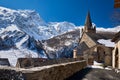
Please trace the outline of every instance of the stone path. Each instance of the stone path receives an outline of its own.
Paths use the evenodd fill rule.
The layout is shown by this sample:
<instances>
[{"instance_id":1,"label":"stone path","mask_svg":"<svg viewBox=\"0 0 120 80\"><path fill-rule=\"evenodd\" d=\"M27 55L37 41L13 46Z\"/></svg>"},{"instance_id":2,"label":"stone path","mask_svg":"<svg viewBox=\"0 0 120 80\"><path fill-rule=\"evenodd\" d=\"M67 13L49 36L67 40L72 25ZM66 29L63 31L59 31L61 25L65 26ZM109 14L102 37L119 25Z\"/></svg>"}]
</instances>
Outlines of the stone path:
<instances>
[{"instance_id":1,"label":"stone path","mask_svg":"<svg viewBox=\"0 0 120 80\"><path fill-rule=\"evenodd\" d=\"M93 68L86 68L76 73L70 77L65 80L120 80L120 73L117 73L113 70L97 69Z\"/></svg>"}]
</instances>

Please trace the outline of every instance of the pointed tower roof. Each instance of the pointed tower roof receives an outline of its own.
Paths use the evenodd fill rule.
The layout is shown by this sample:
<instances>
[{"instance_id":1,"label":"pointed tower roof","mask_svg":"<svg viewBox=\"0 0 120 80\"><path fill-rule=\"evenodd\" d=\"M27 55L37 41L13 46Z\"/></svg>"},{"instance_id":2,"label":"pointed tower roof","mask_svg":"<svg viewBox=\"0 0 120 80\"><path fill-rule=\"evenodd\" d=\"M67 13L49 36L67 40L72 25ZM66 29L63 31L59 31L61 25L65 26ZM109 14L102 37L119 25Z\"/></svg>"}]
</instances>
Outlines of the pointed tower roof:
<instances>
[{"instance_id":1,"label":"pointed tower roof","mask_svg":"<svg viewBox=\"0 0 120 80\"><path fill-rule=\"evenodd\" d=\"M89 33L93 32L91 33L96 33L96 27L94 26L92 26L92 20L91 22L90 12L88 11L86 18L84 27L83 32L91 32Z\"/></svg>"},{"instance_id":2,"label":"pointed tower roof","mask_svg":"<svg viewBox=\"0 0 120 80\"><path fill-rule=\"evenodd\" d=\"M86 17L85 26L85 27L89 28L88 29L92 27L92 23L90 15L90 14L89 10Z\"/></svg>"}]
</instances>

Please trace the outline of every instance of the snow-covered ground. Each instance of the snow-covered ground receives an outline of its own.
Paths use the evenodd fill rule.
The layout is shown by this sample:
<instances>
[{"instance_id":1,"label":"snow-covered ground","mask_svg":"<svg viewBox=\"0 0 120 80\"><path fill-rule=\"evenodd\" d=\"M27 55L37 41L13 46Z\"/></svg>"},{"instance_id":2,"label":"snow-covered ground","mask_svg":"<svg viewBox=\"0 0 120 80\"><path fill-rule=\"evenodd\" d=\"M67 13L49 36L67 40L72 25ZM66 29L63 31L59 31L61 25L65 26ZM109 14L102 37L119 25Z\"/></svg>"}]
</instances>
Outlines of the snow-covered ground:
<instances>
[{"instance_id":1,"label":"snow-covered ground","mask_svg":"<svg viewBox=\"0 0 120 80\"><path fill-rule=\"evenodd\" d=\"M88 68L96 68L101 69L112 70L112 68L106 67L104 67L103 63L99 63L95 61L94 60L93 65L89 65Z\"/></svg>"},{"instance_id":2,"label":"snow-covered ground","mask_svg":"<svg viewBox=\"0 0 120 80\"><path fill-rule=\"evenodd\" d=\"M92 63L94 64L87 67L94 68L98 68L103 69L103 64L101 63L99 63L95 61Z\"/></svg>"},{"instance_id":3,"label":"snow-covered ground","mask_svg":"<svg viewBox=\"0 0 120 80\"><path fill-rule=\"evenodd\" d=\"M4 51L6 50L1 50L0 53L0 58L8 58L9 61L12 66L15 66L18 58L24 58L30 55L32 56L30 57L38 57L38 54L37 53L30 50L23 49L19 50L10 49L12 50L8 50Z\"/></svg>"}]
</instances>

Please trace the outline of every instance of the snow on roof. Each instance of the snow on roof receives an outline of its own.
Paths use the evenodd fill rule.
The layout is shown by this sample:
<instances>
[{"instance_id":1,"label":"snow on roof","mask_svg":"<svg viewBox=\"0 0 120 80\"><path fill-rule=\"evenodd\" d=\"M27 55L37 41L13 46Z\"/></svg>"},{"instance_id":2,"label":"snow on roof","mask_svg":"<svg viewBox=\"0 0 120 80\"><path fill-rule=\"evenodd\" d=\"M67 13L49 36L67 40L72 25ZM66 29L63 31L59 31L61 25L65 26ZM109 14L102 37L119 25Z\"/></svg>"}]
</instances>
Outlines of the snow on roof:
<instances>
[{"instance_id":1,"label":"snow on roof","mask_svg":"<svg viewBox=\"0 0 120 80\"><path fill-rule=\"evenodd\" d=\"M100 39L96 42L100 42L99 43L104 45L108 47L114 47L115 45L115 43L110 41L112 40L110 39L106 40L104 39Z\"/></svg>"}]
</instances>

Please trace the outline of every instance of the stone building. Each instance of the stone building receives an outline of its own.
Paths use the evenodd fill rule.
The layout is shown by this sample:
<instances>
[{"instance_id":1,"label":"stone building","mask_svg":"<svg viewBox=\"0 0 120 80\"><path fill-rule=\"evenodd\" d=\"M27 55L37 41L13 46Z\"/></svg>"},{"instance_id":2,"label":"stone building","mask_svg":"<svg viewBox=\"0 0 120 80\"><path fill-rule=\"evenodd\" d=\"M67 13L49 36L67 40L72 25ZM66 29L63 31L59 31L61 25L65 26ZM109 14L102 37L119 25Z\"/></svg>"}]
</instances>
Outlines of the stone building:
<instances>
[{"instance_id":1,"label":"stone building","mask_svg":"<svg viewBox=\"0 0 120 80\"><path fill-rule=\"evenodd\" d=\"M112 66L113 68L117 68L120 69L120 32L119 32L116 34L115 35L112 40L114 43L115 41L115 45L112 55Z\"/></svg>"},{"instance_id":2,"label":"stone building","mask_svg":"<svg viewBox=\"0 0 120 80\"><path fill-rule=\"evenodd\" d=\"M0 58L0 66L10 66L9 60L6 58Z\"/></svg>"},{"instance_id":3,"label":"stone building","mask_svg":"<svg viewBox=\"0 0 120 80\"><path fill-rule=\"evenodd\" d=\"M112 52L113 46L106 46L108 45L101 42L100 41L100 40L107 41L111 43L112 43L110 39L111 39L113 35L112 34L108 35L108 33L98 33L96 30L96 26L93 26L92 23L90 15L90 12L88 12L86 19L84 28L82 30L82 35L79 41L79 45L74 49L77 49L77 56L81 56L85 58L83 59L86 59L88 63L89 64L93 64L93 61L96 61L102 63L107 66L113 65L112 64Z\"/></svg>"}]
</instances>

